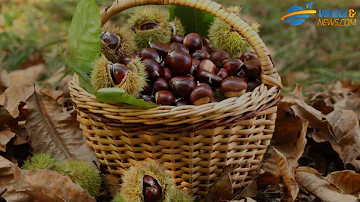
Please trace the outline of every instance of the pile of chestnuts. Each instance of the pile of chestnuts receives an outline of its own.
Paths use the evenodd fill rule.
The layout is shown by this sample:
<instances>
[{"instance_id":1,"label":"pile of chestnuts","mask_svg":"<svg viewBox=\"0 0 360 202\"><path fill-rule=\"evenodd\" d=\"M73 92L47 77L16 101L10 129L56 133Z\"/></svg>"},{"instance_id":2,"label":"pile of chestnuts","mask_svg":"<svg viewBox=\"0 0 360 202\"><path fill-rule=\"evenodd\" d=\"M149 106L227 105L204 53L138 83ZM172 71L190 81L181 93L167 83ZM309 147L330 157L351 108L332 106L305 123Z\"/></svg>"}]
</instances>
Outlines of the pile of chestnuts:
<instances>
[{"instance_id":1,"label":"pile of chestnuts","mask_svg":"<svg viewBox=\"0 0 360 202\"><path fill-rule=\"evenodd\" d=\"M244 52L239 58L231 58L229 54L223 50L212 50L210 41L196 33L190 33L185 36L177 34L172 36L169 44L161 42L154 42L150 43L149 47L142 49L135 54L141 58L148 75L148 81L144 89L141 93L140 97L146 101L156 103L162 105L172 105L176 106L191 105L200 105L213 102L217 102L230 97L238 97L248 91L252 91L261 84L260 78L261 70L259 60L254 52ZM121 63L127 65L136 55L129 55L122 58ZM221 96L214 96L216 94Z\"/></svg>"}]
</instances>

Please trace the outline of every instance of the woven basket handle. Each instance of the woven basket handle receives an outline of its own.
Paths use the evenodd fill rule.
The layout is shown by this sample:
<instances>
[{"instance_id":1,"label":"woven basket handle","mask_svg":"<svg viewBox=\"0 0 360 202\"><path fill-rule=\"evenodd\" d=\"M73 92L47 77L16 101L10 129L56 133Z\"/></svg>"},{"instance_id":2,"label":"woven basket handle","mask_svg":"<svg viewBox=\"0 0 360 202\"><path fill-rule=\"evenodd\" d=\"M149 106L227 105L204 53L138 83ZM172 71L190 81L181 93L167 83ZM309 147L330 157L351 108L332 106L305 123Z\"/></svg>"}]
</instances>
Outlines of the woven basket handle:
<instances>
[{"instance_id":1,"label":"woven basket handle","mask_svg":"<svg viewBox=\"0 0 360 202\"><path fill-rule=\"evenodd\" d=\"M281 80L276 68L273 63L270 55L265 45L262 40L256 32L244 21L237 15L231 12L221 5L210 0L116 0L109 6L104 9L101 13L101 18L102 26L113 16L127 9L138 6L147 5L177 5L186 6L197 9L205 11L212 14L217 17L223 20L233 27L250 43L257 55L259 59L262 70L261 79L263 83L272 86L277 86L282 88Z\"/></svg>"}]
</instances>

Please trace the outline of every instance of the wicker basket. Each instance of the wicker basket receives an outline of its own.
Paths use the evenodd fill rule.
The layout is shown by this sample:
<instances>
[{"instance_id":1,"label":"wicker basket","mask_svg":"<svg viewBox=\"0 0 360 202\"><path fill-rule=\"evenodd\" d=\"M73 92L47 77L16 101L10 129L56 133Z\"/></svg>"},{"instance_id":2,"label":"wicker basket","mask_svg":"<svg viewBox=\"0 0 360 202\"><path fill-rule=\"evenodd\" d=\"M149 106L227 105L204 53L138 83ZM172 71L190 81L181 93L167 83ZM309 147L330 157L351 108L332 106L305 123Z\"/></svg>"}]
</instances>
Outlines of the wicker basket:
<instances>
[{"instance_id":1,"label":"wicker basket","mask_svg":"<svg viewBox=\"0 0 360 202\"><path fill-rule=\"evenodd\" d=\"M217 103L213 103L197 106L184 106L180 107L164 106L148 109L122 104L108 104L97 101L95 96L88 93L80 87L77 76L69 83L69 87L72 99L78 113L77 118L87 142L94 150L105 171L120 177L125 170L139 161L146 161L155 160L159 162L170 171L178 187L186 188L194 194L202 196L206 194L210 185L214 182L221 173L223 168L228 165L242 165L231 173L235 190L251 183L256 176L264 154L270 142L274 130L279 92L282 87L280 78L265 45L256 32L246 23L237 16L218 4L208 0L118 0L104 10L101 14L103 25L114 15L126 9L137 6L152 4L174 4L191 7L206 11L227 22L247 39L257 54L261 64L262 70L261 79L263 83L252 92L247 93L237 98L230 98Z\"/></svg>"}]
</instances>

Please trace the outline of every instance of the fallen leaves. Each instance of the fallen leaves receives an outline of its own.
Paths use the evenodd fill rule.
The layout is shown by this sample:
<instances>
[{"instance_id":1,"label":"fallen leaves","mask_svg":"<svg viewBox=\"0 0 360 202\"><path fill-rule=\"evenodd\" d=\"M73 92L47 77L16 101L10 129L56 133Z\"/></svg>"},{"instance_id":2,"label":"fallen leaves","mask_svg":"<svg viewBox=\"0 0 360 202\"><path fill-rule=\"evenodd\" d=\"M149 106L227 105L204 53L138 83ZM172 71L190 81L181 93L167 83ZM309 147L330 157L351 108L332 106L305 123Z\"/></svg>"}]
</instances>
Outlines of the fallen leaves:
<instances>
[{"instance_id":1,"label":"fallen leaves","mask_svg":"<svg viewBox=\"0 0 360 202\"><path fill-rule=\"evenodd\" d=\"M343 171L333 172L329 174L326 178L327 180L341 190L345 194L349 194L354 195L358 198L360 198L360 174L355 173L354 171L344 170Z\"/></svg>"},{"instance_id":2,"label":"fallen leaves","mask_svg":"<svg viewBox=\"0 0 360 202\"><path fill-rule=\"evenodd\" d=\"M77 159L92 162L97 162L97 159L94 153L91 149L85 142L81 131L79 128L79 123L73 120L70 113L63 110L55 100L48 96L40 94L35 92L27 101L26 103L29 109L29 114L28 114L25 126L31 138L31 145L35 152L42 152L49 153L60 161L73 159Z\"/></svg>"},{"instance_id":3,"label":"fallen leaves","mask_svg":"<svg viewBox=\"0 0 360 202\"><path fill-rule=\"evenodd\" d=\"M7 128L0 131L0 151L5 152L6 152L6 146L11 139L15 136L15 132L14 134L9 128Z\"/></svg>"},{"instance_id":4,"label":"fallen leaves","mask_svg":"<svg viewBox=\"0 0 360 202\"><path fill-rule=\"evenodd\" d=\"M76 202L80 201L93 202L97 201L92 197L84 190L79 185L74 183L68 176L64 176L54 171L38 169L30 170L22 170L16 167L14 171L15 187L16 190L25 193L35 200L41 201L64 202Z\"/></svg>"},{"instance_id":5,"label":"fallen leaves","mask_svg":"<svg viewBox=\"0 0 360 202\"><path fill-rule=\"evenodd\" d=\"M1 80L3 84L7 87L14 86L25 86L30 84L31 85L37 81L43 73L43 72L45 68L44 64L40 64L28 68L19 70L13 71L9 73L4 70L1 74L0 80Z\"/></svg>"},{"instance_id":6,"label":"fallen leaves","mask_svg":"<svg viewBox=\"0 0 360 202\"><path fill-rule=\"evenodd\" d=\"M322 177L320 173L318 173L315 169L307 167L299 167L296 171L295 177L296 181L308 191L314 195L325 201L330 202L357 202L358 200L355 196L347 194L342 193L342 191L335 186L330 183L326 178Z\"/></svg>"}]
</instances>

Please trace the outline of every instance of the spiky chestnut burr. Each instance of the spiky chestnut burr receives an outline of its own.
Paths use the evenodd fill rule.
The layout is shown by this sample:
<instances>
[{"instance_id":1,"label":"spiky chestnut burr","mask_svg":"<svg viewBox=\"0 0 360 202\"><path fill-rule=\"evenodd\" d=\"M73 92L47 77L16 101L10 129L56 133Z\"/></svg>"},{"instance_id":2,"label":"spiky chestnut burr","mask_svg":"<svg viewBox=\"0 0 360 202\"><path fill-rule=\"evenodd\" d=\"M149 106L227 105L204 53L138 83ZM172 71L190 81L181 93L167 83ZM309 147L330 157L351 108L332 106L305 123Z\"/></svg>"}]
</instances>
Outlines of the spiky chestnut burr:
<instances>
[{"instance_id":1,"label":"spiky chestnut burr","mask_svg":"<svg viewBox=\"0 0 360 202\"><path fill-rule=\"evenodd\" d=\"M229 53L232 58L240 56L243 52L251 50L251 46L244 37L228 24L217 17L212 24L209 29L209 38L212 43L216 48L216 49L220 49L224 50ZM228 8L228 10L238 15L242 8L233 6ZM259 24L255 22L250 26L255 30L253 31L259 32Z\"/></svg>"},{"instance_id":2,"label":"spiky chestnut burr","mask_svg":"<svg viewBox=\"0 0 360 202\"><path fill-rule=\"evenodd\" d=\"M170 22L167 21L169 18L168 14L153 8L139 8L141 9L136 9L132 16L128 20L128 26L133 32L135 36L135 41L138 49L147 48L151 42L160 41L160 42L169 43L172 35Z\"/></svg>"},{"instance_id":3,"label":"spiky chestnut burr","mask_svg":"<svg viewBox=\"0 0 360 202\"><path fill-rule=\"evenodd\" d=\"M133 59L126 65L116 63L114 64L108 61L105 57L101 57L98 61L96 61L94 69L91 75L92 81L92 86L97 90L102 88L113 87L119 87L124 89L128 93L135 96L139 96L139 93L145 88L146 82L147 74L145 70L145 66L139 57Z\"/></svg>"},{"instance_id":4,"label":"spiky chestnut burr","mask_svg":"<svg viewBox=\"0 0 360 202\"><path fill-rule=\"evenodd\" d=\"M176 35L177 34L181 35L185 35L185 29L180 20L181 19L175 18L174 19L171 23L170 21L171 31L172 35Z\"/></svg>"},{"instance_id":5,"label":"spiky chestnut burr","mask_svg":"<svg viewBox=\"0 0 360 202\"><path fill-rule=\"evenodd\" d=\"M105 30L100 37L102 41L101 45L101 49L102 53L107 59L113 63L120 63L122 58L128 55L130 55L134 54L136 47L135 41L134 40L134 36L129 29L125 28L116 27L112 27Z\"/></svg>"},{"instance_id":6,"label":"spiky chestnut burr","mask_svg":"<svg viewBox=\"0 0 360 202\"><path fill-rule=\"evenodd\" d=\"M173 187L167 192L169 192L168 196L169 196L166 200L166 201L173 202L194 202L195 200L193 196L192 196L184 190L176 188L177 187Z\"/></svg>"},{"instance_id":7,"label":"spiky chestnut burr","mask_svg":"<svg viewBox=\"0 0 360 202\"><path fill-rule=\"evenodd\" d=\"M74 160L59 164L58 165L58 172L63 175L68 176L72 179L73 182L78 184L92 196L94 197L98 195L100 191L101 183L101 179L99 170L94 166L84 161L77 160Z\"/></svg>"},{"instance_id":8,"label":"spiky chestnut burr","mask_svg":"<svg viewBox=\"0 0 360 202\"><path fill-rule=\"evenodd\" d=\"M35 154L29 159L25 161L22 167L22 169L27 170L36 169L36 168L40 169L44 169L55 170L55 165L59 162L49 154L45 153L38 153L40 154Z\"/></svg>"},{"instance_id":9,"label":"spiky chestnut burr","mask_svg":"<svg viewBox=\"0 0 360 202\"><path fill-rule=\"evenodd\" d=\"M155 196L162 199L158 201L163 201L170 202L171 197L169 197L168 192L174 185L174 181L171 176L170 173L163 168L157 163L153 162L142 162L135 166L130 167L127 171L124 172L122 187L120 194L116 197L119 201L133 202L137 202L142 201L146 202L150 201L150 197L154 197L152 193L159 193L161 196ZM148 196L144 196L147 192Z\"/></svg>"}]
</instances>

